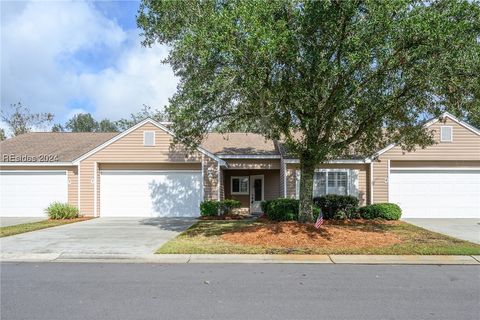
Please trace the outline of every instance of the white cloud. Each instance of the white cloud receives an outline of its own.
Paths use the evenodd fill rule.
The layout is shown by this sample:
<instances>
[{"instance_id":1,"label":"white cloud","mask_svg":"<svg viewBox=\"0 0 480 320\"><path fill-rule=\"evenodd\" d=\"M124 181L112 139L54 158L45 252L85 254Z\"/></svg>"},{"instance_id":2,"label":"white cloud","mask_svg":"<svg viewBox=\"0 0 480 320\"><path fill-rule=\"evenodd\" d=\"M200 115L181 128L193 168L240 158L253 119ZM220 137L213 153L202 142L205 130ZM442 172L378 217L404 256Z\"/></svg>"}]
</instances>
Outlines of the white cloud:
<instances>
[{"instance_id":1,"label":"white cloud","mask_svg":"<svg viewBox=\"0 0 480 320\"><path fill-rule=\"evenodd\" d=\"M144 103L153 107L163 107L175 90L177 82L170 67L161 63L161 58L167 54L166 48L160 46L145 48L141 46L137 30L125 30L115 21L104 16L91 4L84 2L34 2L22 3L17 6L4 6L2 1L1 44L2 48L1 67L1 107L20 101L32 110L38 112L52 112L56 114L55 122L62 122L79 109L90 110L96 117L116 119L137 111ZM102 62L95 66L83 65L75 58L76 54L95 52L100 52L100 57L109 63ZM86 105L81 105L78 101L84 101ZM77 101L73 106L71 101Z\"/></svg>"},{"instance_id":2,"label":"white cloud","mask_svg":"<svg viewBox=\"0 0 480 320\"><path fill-rule=\"evenodd\" d=\"M161 59L166 56L167 50L163 47L158 46L151 48L143 48L138 41L134 45L120 55L114 68L108 68L99 73L90 73L82 74L79 78L80 83L94 102L97 107L96 114L100 117L106 117L110 116L117 117L132 113L141 108L143 104L156 108L161 108L168 103L168 99L176 89L177 81L172 72L170 67L161 63ZM135 39L138 37L132 35Z\"/></svg>"}]
</instances>

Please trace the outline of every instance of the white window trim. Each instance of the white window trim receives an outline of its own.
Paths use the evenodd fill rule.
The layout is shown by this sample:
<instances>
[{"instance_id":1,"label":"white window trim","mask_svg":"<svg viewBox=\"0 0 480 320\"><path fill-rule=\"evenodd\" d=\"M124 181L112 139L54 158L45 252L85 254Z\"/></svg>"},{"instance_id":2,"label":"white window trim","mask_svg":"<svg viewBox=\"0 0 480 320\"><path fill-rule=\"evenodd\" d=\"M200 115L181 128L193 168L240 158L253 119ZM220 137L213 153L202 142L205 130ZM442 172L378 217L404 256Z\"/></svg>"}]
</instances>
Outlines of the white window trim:
<instances>
[{"instance_id":1,"label":"white window trim","mask_svg":"<svg viewBox=\"0 0 480 320\"><path fill-rule=\"evenodd\" d=\"M230 187L231 195L249 195L250 183L250 177L248 176L231 176L230 179ZM247 187L247 191L245 192L234 192L233 189L233 180L236 179L241 179L243 178L247 178L248 183Z\"/></svg>"},{"instance_id":2,"label":"white window trim","mask_svg":"<svg viewBox=\"0 0 480 320\"><path fill-rule=\"evenodd\" d=\"M346 195L350 195L351 193L350 169L317 169L316 168L315 173L320 172L325 172L326 174L325 186L326 190L325 191L325 195L328 195L327 190L328 192L328 173L331 172L346 172L347 174L347 182L346 191L347 191ZM296 193L295 195L296 199L299 199L300 187L300 170L296 170Z\"/></svg>"},{"instance_id":3,"label":"white window trim","mask_svg":"<svg viewBox=\"0 0 480 320\"><path fill-rule=\"evenodd\" d=\"M324 172L326 173L325 188L325 195L328 195L328 177L330 172L346 172L347 177L346 193L346 195L350 195L350 169L318 169L314 171L317 172Z\"/></svg>"},{"instance_id":4,"label":"white window trim","mask_svg":"<svg viewBox=\"0 0 480 320\"><path fill-rule=\"evenodd\" d=\"M440 142L453 142L453 126L441 126L440 129ZM448 140L444 140L443 137L443 132L444 128L450 128L450 139Z\"/></svg>"},{"instance_id":5,"label":"white window trim","mask_svg":"<svg viewBox=\"0 0 480 320\"><path fill-rule=\"evenodd\" d=\"M146 130L144 131L143 132L143 146L147 147L151 147L155 146L156 135L155 131L151 130ZM146 144L146 142L145 137L146 133L153 133L153 144Z\"/></svg>"}]
</instances>

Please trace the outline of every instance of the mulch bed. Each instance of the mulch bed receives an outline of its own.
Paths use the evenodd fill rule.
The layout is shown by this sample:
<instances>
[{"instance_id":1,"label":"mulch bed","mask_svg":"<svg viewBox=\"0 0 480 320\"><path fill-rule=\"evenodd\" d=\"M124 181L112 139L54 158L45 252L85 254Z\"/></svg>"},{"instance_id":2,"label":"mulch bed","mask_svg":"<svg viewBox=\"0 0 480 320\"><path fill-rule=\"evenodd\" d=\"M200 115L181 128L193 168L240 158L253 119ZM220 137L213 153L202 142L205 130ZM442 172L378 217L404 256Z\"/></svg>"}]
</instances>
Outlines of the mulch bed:
<instances>
[{"instance_id":1,"label":"mulch bed","mask_svg":"<svg viewBox=\"0 0 480 320\"><path fill-rule=\"evenodd\" d=\"M266 222L260 225L244 227L221 235L221 239L232 243L246 245L283 248L303 247L306 248L318 247L341 248L347 247L352 248L380 247L393 245L402 242L397 236L385 230L385 225L391 225L398 224L398 221L384 221L380 222L367 220L343 220L339 221L331 220L327 220L318 230L311 224L302 224L294 221L286 222Z\"/></svg>"}]
</instances>

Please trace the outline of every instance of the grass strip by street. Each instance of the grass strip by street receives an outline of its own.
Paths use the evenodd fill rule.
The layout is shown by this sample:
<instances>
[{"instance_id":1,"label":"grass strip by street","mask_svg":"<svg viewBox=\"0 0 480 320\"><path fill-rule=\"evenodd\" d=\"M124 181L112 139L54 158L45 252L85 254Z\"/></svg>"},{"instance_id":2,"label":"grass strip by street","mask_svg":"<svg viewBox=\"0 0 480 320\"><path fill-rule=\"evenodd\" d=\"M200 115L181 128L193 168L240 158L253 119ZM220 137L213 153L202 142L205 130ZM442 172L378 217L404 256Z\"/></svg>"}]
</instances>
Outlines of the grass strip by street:
<instances>
[{"instance_id":1,"label":"grass strip by street","mask_svg":"<svg viewBox=\"0 0 480 320\"><path fill-rule=\"evenodd\" d=\"M380 220L366 221L362 220L336 221L329 220L317 230L311 225L300 224L296 222L240 221L199 221L187 230L158 249L156 253L163 254L342 254L375 255L480 255L480 245L457 239L412 225L402 221L386 221Z\"/></svg>"},{"instance_id":2,"label":"grass strip by street","mask_svg":"<svg viewBox=\"0 0 480 320\"><path fill-rule=\"evenodd\" d=\"M38 230L59 226L72 223L84 221L91 219L92 218L85 218L81 218L69 219L63 219L55 220L49 219L31 223L27 223L14 225L10 226L0 227L0 237L5 237Z\"/></svg>"}]
</instances>

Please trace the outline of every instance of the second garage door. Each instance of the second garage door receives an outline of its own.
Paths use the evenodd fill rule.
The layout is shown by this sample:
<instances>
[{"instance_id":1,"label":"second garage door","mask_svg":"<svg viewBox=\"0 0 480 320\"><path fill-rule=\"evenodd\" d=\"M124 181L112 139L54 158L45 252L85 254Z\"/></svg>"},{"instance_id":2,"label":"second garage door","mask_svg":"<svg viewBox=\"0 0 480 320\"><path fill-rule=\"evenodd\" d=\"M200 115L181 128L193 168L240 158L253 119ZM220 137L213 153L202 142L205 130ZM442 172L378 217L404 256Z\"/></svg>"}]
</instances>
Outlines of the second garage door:
<instances>
[{"instance_id":1,"label":"second garage door","mask_svg":"<svg viewBox=\"0 0 480 320\"><path fill-rule=\"evenodd\" d=\"M67 202L68 194L68 181L66 171L32 171L0 171L0 217L48 217L44 211L52 202Z\"/></svg>"},{"instance_id":2,"label":"second garage door","mask_svg":"<svg viewBox=\"0 0 480 320\"><path fill-rule=\"evenodd\" d=\"M199 206L202 198L201 189L201 171L146 171L136 170L132 171L112 170L100 171L100 216L105 217L190 217L199 216Z\"/></svg>"},{"instance_id":3,"label":"second garage door","mask_svg":"<svg viewBox=\"0 0 480 320\"><path fill-rule=\"evenodd\" d=\"M389 192L390 202L397 203L403 210L402 218L480 218L480 170L414 170L392 169L390 173Z\"/></svg>"}]
</instances>

